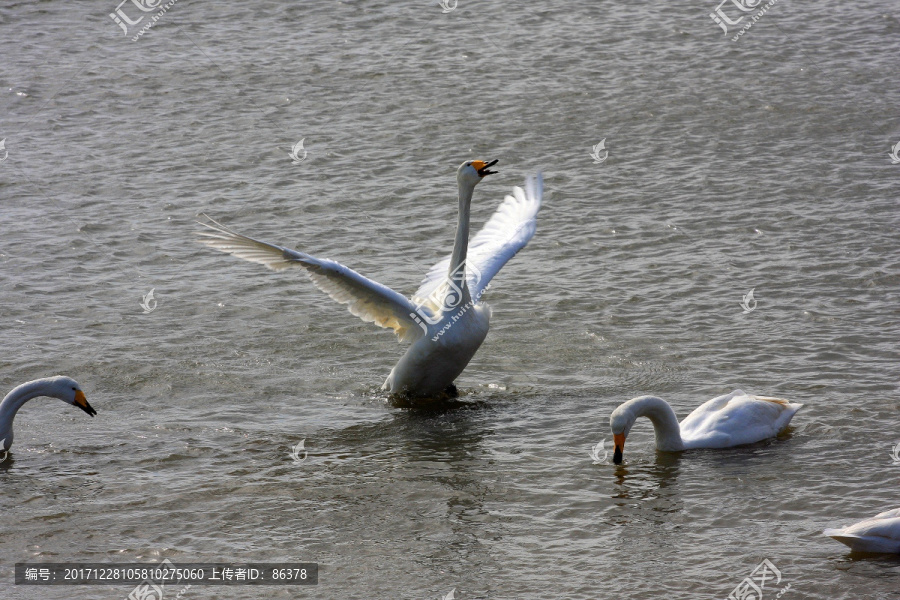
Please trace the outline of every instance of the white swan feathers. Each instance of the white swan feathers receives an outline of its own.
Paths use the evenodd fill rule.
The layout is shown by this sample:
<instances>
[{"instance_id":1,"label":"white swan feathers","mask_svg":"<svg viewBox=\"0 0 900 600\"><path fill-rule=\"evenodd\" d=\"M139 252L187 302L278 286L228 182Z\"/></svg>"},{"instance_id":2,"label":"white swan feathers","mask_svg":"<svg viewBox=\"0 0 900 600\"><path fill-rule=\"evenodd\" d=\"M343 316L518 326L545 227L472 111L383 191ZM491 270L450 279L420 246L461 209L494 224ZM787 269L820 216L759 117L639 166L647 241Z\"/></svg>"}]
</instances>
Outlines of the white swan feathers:
<instances>
[{"instance_id":1,"label":"white swan feathers","mask_svg":"<svg viewBox=\"0 0 900 600\"><path fill-rule=\"evenodd\" d=\"M654 426L657 449L663 451L679 451L698 448L723 448L754 443L774 436L787 427L794 415L803 405L780 399L749 395L739 389L728 394L709 400L694 410L679 424L671 406L662 399L651 396L643 396L627 401L614 410L610 417L610 424L615 443L614 462L620 465L626 439L636 419L642 416L648 417Z\"/></svg>"},{"instance_id":2,"label":"white swan feathers","mask_svg":"<svg viewBox=\"0 0 900 600\"><path fill-rule=\"evenodd\" d=\"M852 551L879 553L900 553L900 507L877 514L870 518L842 528L833 528L825 529L823 534L832 538L850 547Z\"/></svg>"},{"instance_id":3,"label":"white swan feathers","mask_svg":"<svg viewBox=\"0 0 900 600\"><path fill-rule=\"evenodd\" d=\"M411 299L336 262L246 237L216 222L203 223L209 230L201 232L201 242L213 248L276 270L292 267L302 267L316 286L363 320L393 330L400 340L412 343L406 353L394 367L381 388L391 393L414 397L434 397L454 389L453 384L487 336L491 310L480 298L502 266L527 244L535 232L536 218L542 200L542 180L540 175L526 180L525 189L515 187L481 231L469 242L470 207L474 188L485 176L496 173L488 169L498 161L475 161L464 162L457 171L459 209L457 231L452 253L432 267Z\"/></svg>"}]
</instances>

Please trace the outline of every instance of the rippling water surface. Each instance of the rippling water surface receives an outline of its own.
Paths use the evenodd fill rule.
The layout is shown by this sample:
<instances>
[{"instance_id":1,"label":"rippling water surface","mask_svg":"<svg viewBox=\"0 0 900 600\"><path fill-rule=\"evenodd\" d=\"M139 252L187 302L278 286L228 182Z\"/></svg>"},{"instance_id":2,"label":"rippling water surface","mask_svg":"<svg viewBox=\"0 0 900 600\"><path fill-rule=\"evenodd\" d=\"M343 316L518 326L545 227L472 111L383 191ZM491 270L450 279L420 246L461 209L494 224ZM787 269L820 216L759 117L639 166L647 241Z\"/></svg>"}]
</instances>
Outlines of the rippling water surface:
<instances>
[{"instance_id":1,"label":"rippling water surface","mask_svg":"<svg viewBox=\"0 0 900 600\"><path fill-rule=\"evenodd\" d=\"M441 598L455 588L455 598L724 598L766 557L781 571L782 582L766 586L763 598L827 599L898 598L900 560L851 554L820 532L898 506L899 469L889 454L900 440L898 390L900 171L888 154L900 138L900 12L886 3L779 0L736 42L709 18L717 3L460 2L449 13L430 2L178 2L135 42L109 16L117 6L110 2L9 2L0 7L0 133L9 156L0 163L0 383L4 392L29 379L64 372L80 381L99 414L94 420L50 398L28 403L16 419L16 445L0 469L0 597L18 599L125 598L129 587L13 587L15 561L316 561L321 566L316 589L191 587L183 598ZM455 229L455 168L472 158L500 158L499 171L476 189L473 216L475 230L528 172L544 171L546 192L535 239L498 275L485 299L494 309L492 332L458 382L464 407L426 414L391 406L378 388L403 351L390 333L354 318L297 272L275 273L204 248L194 242L197 215L205 212L244 232L342 262L408 295L430 266L450 250ZM681 418L702 401L737 388L805 403L787 434L747 448L656 454L650 422L636 424L622 465L592 464L589 448L609 436L608 415L621 401L650 392L669 400ZM302 137L307 158L295 166L287 154ZM303 439L308 459L296 465L289 453ZM147 315L139 303L152 288L158 305ZM590 152L603 139L609 157L597 164ZM744 311L741 298L753 289L755 309Z\"/></svg>"}]
</instances>

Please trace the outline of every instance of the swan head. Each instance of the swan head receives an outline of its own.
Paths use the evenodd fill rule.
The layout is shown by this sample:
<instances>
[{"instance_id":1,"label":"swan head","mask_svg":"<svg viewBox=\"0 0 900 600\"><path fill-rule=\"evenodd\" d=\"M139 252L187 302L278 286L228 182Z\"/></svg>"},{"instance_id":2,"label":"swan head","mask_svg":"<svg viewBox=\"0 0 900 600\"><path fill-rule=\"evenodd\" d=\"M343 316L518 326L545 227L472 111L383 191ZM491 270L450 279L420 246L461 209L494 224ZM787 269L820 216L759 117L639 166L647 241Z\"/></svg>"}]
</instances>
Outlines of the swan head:
<instances>
[{"instance_id":1,"label":"swan head","mask_svg":"<svg viewBox=\"0 0 900 600\"><path fill-rule=\"evenodd\" d=\"M457 174L457 178L460 185L465 184L474 188L481 180L488 175L497 173L488 169L497 163L498 159L487 162L479 160L465 161L459 168Z\"/></svg>"},{"instance_id":2,"label":"swan head","mask_svg":"<svg viewBox=\"0 0 900 600\"><path fill-rule=\"evenodd\" d=\"M614 439L614 453L613 460L614 464L621 464L623 459L624 446L626 438L635 422L636 416L630 409L627 403L620 406L614 410L610 417L610 425Z\"/></svg>"},{"instance_id":3,"label":"swan head","mask_svg":"<svg viewBox=\"0 0 900 600\"><path fill-rule=\"evenodd\" d=\"M85 395L80 386L74 379L64 376L58 376L46 379L46 386L43 390L43 395L51 397L55 397L82 410L92 417L97 414L88 402Z\"/></svg>"}]
</instances>

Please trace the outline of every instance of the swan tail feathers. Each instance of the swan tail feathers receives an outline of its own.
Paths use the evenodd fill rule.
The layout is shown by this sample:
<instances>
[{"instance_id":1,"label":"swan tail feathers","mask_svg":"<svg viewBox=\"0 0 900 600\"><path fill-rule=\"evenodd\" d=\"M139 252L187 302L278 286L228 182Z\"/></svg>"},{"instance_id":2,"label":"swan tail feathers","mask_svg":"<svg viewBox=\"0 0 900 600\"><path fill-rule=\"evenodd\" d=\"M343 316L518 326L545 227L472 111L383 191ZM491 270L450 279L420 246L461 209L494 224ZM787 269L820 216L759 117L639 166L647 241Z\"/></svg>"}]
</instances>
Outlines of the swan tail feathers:
<instances>
[{"instance_id":1,"label":"swan tail feathers","mask_svg":"<svg viewBox=\"0 0 900 600\"><path fill-rule=\"evenodd\" d=\"M845 534L843 529L828 528L830 529L824 529L823 534L849 546L852 546L860 537L850 534Z\"/></svg>"},{"instance_id":2,"label":"swan tail feathers","mask_svg":"<svg viewBox=\"0 0 900 600\"><path fill-rule=\"evenodd\" d=\"M788 407L794 405L790 401L778 398L770 397L759 396L755 396L755 398L762 401L771 402L777 404L779 404L783 406Z\"/></svg>"}]
</instances>

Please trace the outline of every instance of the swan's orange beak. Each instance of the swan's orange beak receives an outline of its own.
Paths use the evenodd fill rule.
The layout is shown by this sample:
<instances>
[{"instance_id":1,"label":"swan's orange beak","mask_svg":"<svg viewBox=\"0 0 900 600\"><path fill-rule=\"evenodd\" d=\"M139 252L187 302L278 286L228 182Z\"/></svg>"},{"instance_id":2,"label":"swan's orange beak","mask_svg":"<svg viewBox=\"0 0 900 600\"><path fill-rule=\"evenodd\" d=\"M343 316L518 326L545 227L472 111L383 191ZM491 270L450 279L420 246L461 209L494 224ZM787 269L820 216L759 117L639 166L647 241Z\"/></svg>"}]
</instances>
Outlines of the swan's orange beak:
<instances>
[{"instance_id":1,"label":"swan's orange beak","mask_svg":"<svg viewBox=\"0 0 900 600\"><path fill-rule=\"evenodd\" d=\"M496 171L491 171L487 169L494 165L499 161L496 158L495 160L488 162L478 160L472 161L471 166L476 169L479 176L483 178L487 175L496 173Z\"/></svg>"},{"instance_id":2,"label":"swan's orange beak","mask_svg":"<svg viewBox=\"0 0 900 600\"><path fill-rule=\"evenodd\" d=\"M85 394L80 390L76 390L75 395L74 403L92 417L97 414L87 401Z\"/></svg>"},{"instance_id":3,"label":"swan's orange beak","mask_svg":"<svg viewBox=\"0 0 900 600\"><path fill-rule=\"evenodd\" d=\"M623 434L614 434L614 445L615 447L613 460L614 464L620 464L622 463L625 440L625 436L623 432Z\"/></svg>"}]
</instances>

